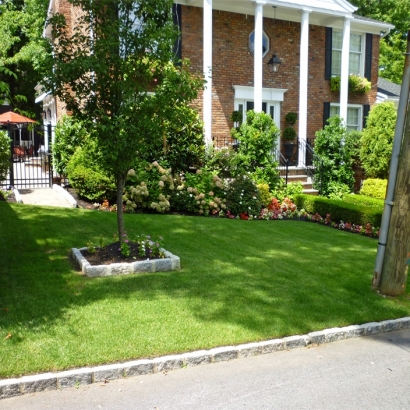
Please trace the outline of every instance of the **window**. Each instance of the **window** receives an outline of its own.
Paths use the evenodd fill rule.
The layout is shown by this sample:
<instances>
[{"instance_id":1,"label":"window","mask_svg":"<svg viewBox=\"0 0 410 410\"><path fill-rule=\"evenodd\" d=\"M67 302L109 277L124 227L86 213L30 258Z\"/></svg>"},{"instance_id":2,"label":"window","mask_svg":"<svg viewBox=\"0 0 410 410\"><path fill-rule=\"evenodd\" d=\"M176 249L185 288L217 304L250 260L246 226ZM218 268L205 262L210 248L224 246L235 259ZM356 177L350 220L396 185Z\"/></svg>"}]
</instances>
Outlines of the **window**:
<instances>
[{"instance_id":1,"label":"window","mask_svg":"<svg viewBox=\"0 0 410 410\"><path fill-rule=\"evenodd\" d=\"M363 36L358 34L350 34L350 41L349 64L349 74L363 75L364 61L363 53L364 51L364 45ZM341 60L343 40L342 37L342 32L333 31L332 36L332 65L331 76L341 76Z\"/></svg>"},{"instance_id":2,"label":"window","mask_svg":"<svg viewBox=\"0 0 410 410\"><path fill-rule=\"evenodd\" d=\"M263 57L268 53L269 49L269 39L265 32L263 32L262 45L262 55ZM252 53L254 53L255 31L254 33L254 31L250 34L249 39L249 48Z\"/></svg>"},{"instance_id":3,"label":"window","mask_svg":"<svg viewBox=\"0 0 410 410\"><path fill-rule=\"evenodd\" d=\"M362 119L363 115L362 110L362 105L348 105L347 112L346 128L349 130L356 130L360 131L362 128ZM340 106L336 104L330 104L330 117L340 114Z\"/></svg>"}]
</instances>

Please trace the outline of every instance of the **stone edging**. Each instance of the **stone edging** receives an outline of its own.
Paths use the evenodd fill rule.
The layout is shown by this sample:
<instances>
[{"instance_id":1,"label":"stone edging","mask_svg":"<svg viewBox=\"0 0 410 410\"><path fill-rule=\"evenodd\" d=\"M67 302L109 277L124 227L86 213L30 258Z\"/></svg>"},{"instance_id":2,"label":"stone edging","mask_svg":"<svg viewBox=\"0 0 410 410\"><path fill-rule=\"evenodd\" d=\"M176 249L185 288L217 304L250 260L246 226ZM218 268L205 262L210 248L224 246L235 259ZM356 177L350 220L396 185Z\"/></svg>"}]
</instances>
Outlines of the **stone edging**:
<instances>
[{"instance_id":1,"label":"stone edging","mask_svg":"<svg viewBox=\"0 0 410 410\"><path fill-rule=\"evenodd\" d=\"M88 368L77 369L55 373L47 373L23 377L18 379L8 379L0 380L0 399L8 398L30 393L74 387L139 375L143 375L230 360L291 349L305 347L311 344L320 344L334 342L340 340L372 335L406 329L410 329L410 316L400 319L356 325L347 326L342 328L333 328L309 333L305 335L299 335L259 342L244 344L236 346L228 346L170 356L165 356L149 360L145 359Z\"/></svg>"},{"instance_id":2,"label":"stone edging","mask_svg":"<svg viewBox=\"0 0 410 410\"><path fill-rule=\"evenodd\" d=\"M70 204L73 208L76 208L77 207L77 203L73 196L66 190L62 187L60 185L54 184L53 184L52 188L59 194L65 198Z\"/></svg>"},{"instance_id":3,"label":"stone edging","mask_svg":"<svg viewBox=\"0 0 410 410\"><path fill-rule=\"evenodd\" d=\"M86 248L72 248L71 252L71 256L84 275L92 277L101 276L108 276L129 274L136 273L147 273L180 270L180 258L165 250L166 249L160 249L164 252L165 258L161 259L155 259L140 261L129 263L113 263L109 265L95 265L93 267L81 253L82 250L86 250Z\"/></svg>"}]
</instances>

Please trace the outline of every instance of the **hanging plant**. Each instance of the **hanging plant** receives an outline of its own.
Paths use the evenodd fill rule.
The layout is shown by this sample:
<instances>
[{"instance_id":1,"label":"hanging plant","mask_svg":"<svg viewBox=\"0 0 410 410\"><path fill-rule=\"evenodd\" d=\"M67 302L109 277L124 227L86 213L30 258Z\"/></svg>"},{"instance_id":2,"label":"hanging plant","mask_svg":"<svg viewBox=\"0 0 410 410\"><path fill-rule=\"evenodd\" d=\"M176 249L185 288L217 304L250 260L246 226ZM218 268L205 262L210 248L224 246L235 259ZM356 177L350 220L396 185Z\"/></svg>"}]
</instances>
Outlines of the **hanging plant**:
<instances>
[{"instance_id":1,"label":"hanging plant","mask_svg":"<svg viewBox=\"0 0 410 410\"><path fill-rule=\"evenodd\" d=\"M371 89L371 82L364 77L358 75L350 74L348 82L348 88L350 92L365 93L369 92ZM337 76L330 79L330 87L331 91L340 91L341 77Z\"/></svg>"}]
</instances>

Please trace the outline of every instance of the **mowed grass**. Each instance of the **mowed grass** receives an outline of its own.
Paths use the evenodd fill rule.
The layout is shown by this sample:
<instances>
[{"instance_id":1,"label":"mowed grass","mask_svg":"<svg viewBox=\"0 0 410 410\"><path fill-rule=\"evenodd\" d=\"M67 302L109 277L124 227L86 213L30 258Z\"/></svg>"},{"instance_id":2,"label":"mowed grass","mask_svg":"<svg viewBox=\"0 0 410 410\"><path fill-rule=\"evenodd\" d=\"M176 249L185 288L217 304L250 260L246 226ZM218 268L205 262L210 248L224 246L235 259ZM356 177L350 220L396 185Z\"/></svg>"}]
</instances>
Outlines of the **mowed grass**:
<instances>
[{"instance_id":1,"label":"mowed grass","mask_svg":"<svg viewBox=\"0 0 410 410\"><path fill-rule=\"evenodd\" d=\"M371 291L371 281L377 246L376 240L339 231L310 223L294 221L251 221L166 215L125 214L125 221L129 237L142 233L157 237L163 235L166 249L181 257L182 270L174 272L99 278L82 277L68 258L71 247L82 247L91 240L98 245L100 234L108 244L116 230L116 214L86 210L36 207L0 202L0 379L28 374L156 356L306 333L325 328L410 316L410 294L395 299L382 297Z\"/></svg>"}]
</instances>

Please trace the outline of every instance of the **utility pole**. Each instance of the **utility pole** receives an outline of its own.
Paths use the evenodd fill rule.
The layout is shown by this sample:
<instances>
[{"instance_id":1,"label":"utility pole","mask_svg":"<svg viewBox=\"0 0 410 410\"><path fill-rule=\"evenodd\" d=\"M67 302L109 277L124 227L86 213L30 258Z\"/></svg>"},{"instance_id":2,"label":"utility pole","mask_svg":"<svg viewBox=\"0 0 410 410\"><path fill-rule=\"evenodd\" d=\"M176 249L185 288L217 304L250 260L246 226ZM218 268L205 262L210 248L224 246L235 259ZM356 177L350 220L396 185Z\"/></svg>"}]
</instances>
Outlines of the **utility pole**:
<instances>
[{"instance_id":1,"label":"utility pole","mask_svg":"<svg viewBox=\"0 0 410 410\"><path fill-rule=\"evenodd\" d=\"M410 259L410 104L407 110L407 116L405 130L399 160L397 177L394 194L394 205L392 210L386 250L383 265L381 278L380 291L383 294L393 296L404 293L406 288L409 259Z\"/></svg>"},{"instance_id":2,"label":"utility pole","mask_svg":"<svg viewBox=\"0 0 410 410\"><path fill-rule=\"evenodd\" d=\"M405 293L410 255L410 111L409 100L410 78L410 33L409 31L401 92L400 97L396 127L393 144L393 149L390 167L389 179L381 227L372 288L379 289L382 294L393 296Z\"/></svg>"}]
</instances>

